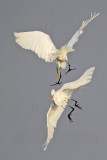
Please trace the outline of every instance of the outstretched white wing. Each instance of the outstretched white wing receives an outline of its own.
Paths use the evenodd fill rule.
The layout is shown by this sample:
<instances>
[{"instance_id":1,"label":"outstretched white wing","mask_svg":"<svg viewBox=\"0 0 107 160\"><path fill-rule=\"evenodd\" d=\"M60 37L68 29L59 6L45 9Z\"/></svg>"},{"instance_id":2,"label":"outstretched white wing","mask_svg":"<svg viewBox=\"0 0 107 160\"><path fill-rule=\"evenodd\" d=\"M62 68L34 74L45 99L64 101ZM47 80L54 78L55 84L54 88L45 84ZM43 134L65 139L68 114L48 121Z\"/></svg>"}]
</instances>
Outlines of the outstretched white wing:
<instances>
[{"instance_id":1,"label":"outstretched white wing","mask_svg":"<svg viewBox=\"0 0 107 160\"><path fill-rule=\"evenodd\" d=\"M47 114L47 133L48 131L47 135L47 139L44 145L44 150L48 149L47 148L47 146L53 137L54 133L54 129L56 128L57 124L57 122L59 119L64 110L65 109L59 106L54 105L56 104L52 104L49 109L48 113Z\"/></svg>"},{"instance_id":2,"label":"outstretched white wing","mask_svg":"<svg viewBox=\"0 0 107 160\"><path fill-rule=\"evenodd\" d=\"M71 91L81 87L82 86L83 86L89 83L89 81L90 83L95 69L95 67L92 67L90 68L84 72L84 74L77 80L76 81L64 84L60 90L61 91L70 91L71 89Z\"/></svg>"},{"instance_id":3,"label":"outstretched white wing","mask_svg":"<svg viewBox=\"0 0 107 160\"><path fill-rule=\"evenodd\" d=\"M57 50L49 36L49 35L46 34L42 32L38 31L32 31L30 32L26 32L14 33L15 37L16 37L16 41L22 48L31 50L35 52L39 57L43 59L47 62L50 62L54 61L56 57L55 58L55 54Z\"/></svg>"},{"instance_id":4,"label":"outstretched white wing","mask_svg":"<svg viewBox=\"0 0 107 160\"><path fill-rule=\"evenodd\" d=\"M83 33L83 29L94 19L101 13L99 13L95 14L97 13L92 14L91 12L91 18L85 21L83 21L81 27L79 29L74 35L68 43L67 46L69 48L73 48L74 44L78 41L79 36Z\"/></svg>"}]
</instances>

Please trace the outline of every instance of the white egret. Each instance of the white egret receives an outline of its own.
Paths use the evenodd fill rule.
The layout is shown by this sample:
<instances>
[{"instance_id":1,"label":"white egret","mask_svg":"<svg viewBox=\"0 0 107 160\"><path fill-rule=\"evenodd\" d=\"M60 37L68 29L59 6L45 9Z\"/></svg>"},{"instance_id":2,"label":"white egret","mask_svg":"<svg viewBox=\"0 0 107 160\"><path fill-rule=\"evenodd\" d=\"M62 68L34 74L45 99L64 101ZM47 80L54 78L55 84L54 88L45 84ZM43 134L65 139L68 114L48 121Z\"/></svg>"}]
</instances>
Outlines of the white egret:
<instances>
[{"instance_id":1,"label":"white egret","mask_svg":"<svg viewBox=\"0 0 107 160\"><path fill-rule=\"evenodd\" d=\"M54 62L52 61L56 60L57 76L59 79L59 81L55 84L60 84L61 74L61 69L65 69L66 67L66 62L68 61L67 54L68 53L76 50L73 49L74 44L78 41L79 36L83 33L83 29L94 19L99 15L99 13L95 14L97 13L92 14L91 12L91 18L86 20L87 21L83 21L81 26L73 36L70 41L59 49L56 49L56 48L51 39L49 35L44 33L40 31L34 31L24 32L14 33L14 34L16 38L16 43L18 43L22 48L34 51L38 56L38 57L43 59L47 62ZM69 68L67 72L66 73L74 69L72 69L70 68L70 64L68 63Z\"/></svg>"},{"instance_id":2,"label":"white egret","mask_svg":"<svg viewBox=\"0 0 107 160\"><path fill-rule=\"evenodd\" d=\"M92 76L95 69L95 67L92 67L85 71L85 73L77 80L73 82L67 83L62 86L62 88L56 91L54 89L51 91L52 99L53 102L50 107L47 114L47 139L44 145L44 150L48 149L47 148L47 146L53 137L54 133L54 129L56 128L57 124L58 121L63 112L67 105L69 98L70 100L73 92L73 91L89 83L90 81L91 83ZM73 111L73 109L68 116L68 117L70 121L72 120L70 116ZM77 105L76 103L77 107L80 107Z\"/></svg>"}]
</instances>

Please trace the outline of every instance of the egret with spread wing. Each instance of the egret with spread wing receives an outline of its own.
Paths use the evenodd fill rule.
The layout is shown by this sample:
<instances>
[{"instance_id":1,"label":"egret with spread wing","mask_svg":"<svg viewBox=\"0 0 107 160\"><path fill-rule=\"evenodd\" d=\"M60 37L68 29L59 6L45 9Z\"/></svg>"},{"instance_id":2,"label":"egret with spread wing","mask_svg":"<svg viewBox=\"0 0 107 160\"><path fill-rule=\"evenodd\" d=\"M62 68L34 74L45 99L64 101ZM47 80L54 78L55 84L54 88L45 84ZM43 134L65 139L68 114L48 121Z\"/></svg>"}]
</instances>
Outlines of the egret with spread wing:
<instances>
[{"instance_id":1,"label":"egret with spread wing","mask_svg":"<svg viewBox=\"0 0 107 160\"><path fill-rule=\"evenodd\" d=\"M56 63L57 73L57 77L59 78L58 82L54 83L56 84L60 84L61 74L61 69L65 69L68 61L67 54L68 53L76 50L73 49L75 43L78 41L79 36L83 33L83 29L94 19L99 15L99 13L95 14L97 13L92 14L91 12L91 18L85 21L83 21L81 26L73 36L70 41L59 49L56 49L56 48L51 39L49 35L44 33L40 31L36 31L24 32L14 33L15 37L16 37L16 41L22 48L34 51L38 56L38 57L43 59L47 62L53 62L55 59ZM68 63L69 68L67 72L66 73L74 69L72 69L70 68L70 64Z\"/></svg>"},{"instance_id":2,"label":"egret with spread wing","mask_svg":"<svg viewBox=\"0 0 107 160\"><path fill-rule=\"evenodd\" d=\"M54 129L56 128L57 124L58 121L63 112L67 105L69 99L71 98L73 91L89 83L90 81L91 83L92 76L95 69L95 67L93 67L87 70L86 71L79 79L73 82L67 83L62 86L62 88L57 91L53 90L51 91L52 99L53 102L47 114L47 139L45 144L44 145L44 150L48 149L47 148L47 146L53 137L54 133ZM71 115L68 116L69 120L71 120ZM72 113L73 109L71 112ZM78 105L77 106L78 108Z\"/></svg>"}]
</instances>

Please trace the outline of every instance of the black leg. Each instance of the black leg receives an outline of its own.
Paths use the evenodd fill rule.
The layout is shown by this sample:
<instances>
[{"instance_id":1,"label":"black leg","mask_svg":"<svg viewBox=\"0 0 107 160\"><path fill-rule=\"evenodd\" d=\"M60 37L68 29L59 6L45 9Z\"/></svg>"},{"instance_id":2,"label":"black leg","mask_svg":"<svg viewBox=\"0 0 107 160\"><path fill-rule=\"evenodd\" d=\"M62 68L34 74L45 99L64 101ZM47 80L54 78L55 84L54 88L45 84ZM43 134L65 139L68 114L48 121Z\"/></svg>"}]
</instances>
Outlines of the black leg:
<instances>
[{"instance_id":1,"label":"black leg","mask_svg":"<svg viewBox=\"0 0 107 160\"><path fill-rule=\"evenodd\" d=\"M68 66L69 68L67 72L66 71L65 75L71 71L72 70L76 70L76 68L72 69L71 68L69 63L68 61Z\"/></svg>"},{"instance_id":2,"label":"black leg","mask_svg":"<svg viewBox=\"0 0 107 160\"><path fill-rule=\"evenodd\" d=\"M71 117L72 113L74 110L74 108L68 105L66 106L68 106L73 109L72 110L68 115L68 118L71 124L72 121L73 123L73 121Z\"/></svg>"},{"instance_id":3,"label":"black leg","mask_svg":"<svg viewBox=\"0 0 107 160\"><path fill-rule=\"evenodd\" d=\"M62 78L61 71L60 73L60 77L58 81L59 82L56 82L55 84L49 85L52 86L59 84L59 85L63 82L60 82L61 78Z\"/></svg>"},{"instance_id":4,"label":"black leg","mask_svg":"<svg viewBox=\"0 0 107 160\"><path fill-rule=\"evenodd\" d=\"M75 107L76 107L82 110L82 107L80 107L77 101L73 99L69 99L72 100L75 102Z\"/></svg>"}]
</instances>

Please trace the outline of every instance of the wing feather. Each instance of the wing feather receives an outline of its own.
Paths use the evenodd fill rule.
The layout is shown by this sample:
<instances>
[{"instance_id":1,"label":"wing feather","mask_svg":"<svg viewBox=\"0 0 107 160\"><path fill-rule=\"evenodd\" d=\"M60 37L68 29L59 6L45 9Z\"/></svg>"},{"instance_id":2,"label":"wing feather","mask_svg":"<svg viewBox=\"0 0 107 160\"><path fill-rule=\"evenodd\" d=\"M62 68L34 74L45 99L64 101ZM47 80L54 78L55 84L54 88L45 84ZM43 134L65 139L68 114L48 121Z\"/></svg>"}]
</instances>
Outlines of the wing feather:
<instances>
[{"instance_id":1,"label":"wing feather","mask_svg":"<svg viewBox=\"0 0 107 160\"><path fill-rule=\"evenodd\" d=\"M64 110L64 108L57 106L54 104L53 106L53 103L49 109L48 113L47 114L47 130L48 134L47 135L47 139L44 145L44 150L46 150L48 145L53 137L54 133L54 129L56 128L57 124L58 121L60 117Z\"/></svg>"},{"instance_id":2,"label":"wing feather","mask_svg":"<svg viewBox=\"0 0 107 160\"><path fill-rule=\"evenodd\" d=\"M16 43L20 45L22 48L34 51L38 56L39 57L43 59L47 62L51 62L55 60L56 57L55 56L57 50L55 46L49 36L49 35L46 34L42 32L38 31L33 31L29 32L25 32L15 33L14 34L16 38Z\"/></svg>"},{"instance_id":3,"label":"wing feather","mask_svg":"<svg viewBox=\"0 0 107 160\"><path fill-rule=\"evenodd\" d=\"M83 29L93 20L97 17L100 13L95 14L97 13L92 14L91 12L91 18L85 21L83 21L81 26L73 36L69 42L68 41L67 47L72 49L75 43L78 42L79 36L83 33Z\"/></svg>"},{"instance_id":4,"label":"wing feather","mask_svg":"<svg viewBox=\"0 0 107 160\"><path fill-rule=\"evenodd\" d=\"M79 88L82 86L83 86L89 83L89 81L90 83L95 69L95 67L92 67L90 68L84 72L84 74L77 80L76 81L64 84L60 90L62 91L67 90L69 91L72 90Z\"/></svg>"}]
</instances>

